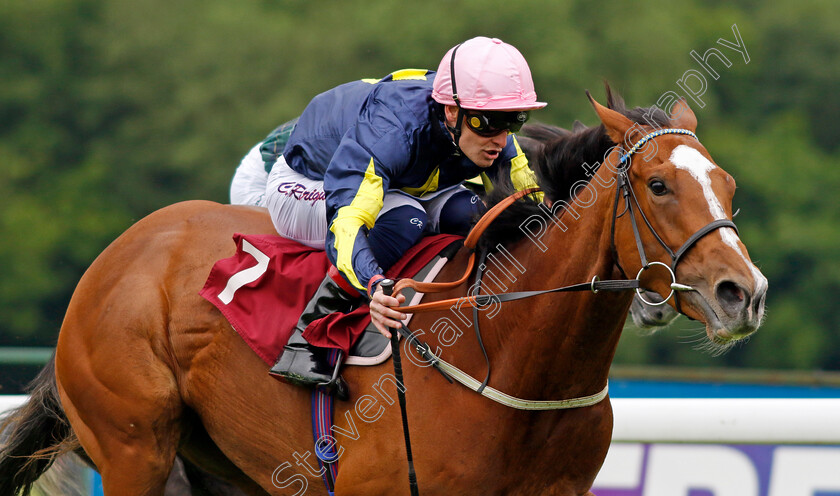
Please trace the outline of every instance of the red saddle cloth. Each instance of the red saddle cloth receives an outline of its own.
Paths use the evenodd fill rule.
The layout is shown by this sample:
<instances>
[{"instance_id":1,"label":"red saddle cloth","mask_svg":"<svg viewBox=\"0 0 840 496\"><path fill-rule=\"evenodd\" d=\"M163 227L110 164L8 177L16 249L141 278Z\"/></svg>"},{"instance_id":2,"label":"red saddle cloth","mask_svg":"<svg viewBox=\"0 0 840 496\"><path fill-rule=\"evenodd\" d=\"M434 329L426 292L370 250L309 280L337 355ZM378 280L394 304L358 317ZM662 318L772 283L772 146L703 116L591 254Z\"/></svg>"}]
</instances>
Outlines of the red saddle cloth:
<instances>
[{"instance_id":1,"label":"red saddle cloth","mask_svg":"<svg viewBox=\"0 0 840 496\"><path fill-rule=\"evenodd\" d=\"M324 278L329 267L329 262L324 251L311 248L276 235L245 235L237 233L233 237L237 247L235 255L215 263L205 284L199 294L219 309L239 335L267 364L273 365L287 342L304 308ZM336 313L311 323L304 332L305 339L315 346L342 349L347 357L351 347L370 322L369 307L365 304L349 314ZM389 278L412 277L445 248L463 237L451 235L426 236L385 273Z\"/></svg>"}]
</instances>

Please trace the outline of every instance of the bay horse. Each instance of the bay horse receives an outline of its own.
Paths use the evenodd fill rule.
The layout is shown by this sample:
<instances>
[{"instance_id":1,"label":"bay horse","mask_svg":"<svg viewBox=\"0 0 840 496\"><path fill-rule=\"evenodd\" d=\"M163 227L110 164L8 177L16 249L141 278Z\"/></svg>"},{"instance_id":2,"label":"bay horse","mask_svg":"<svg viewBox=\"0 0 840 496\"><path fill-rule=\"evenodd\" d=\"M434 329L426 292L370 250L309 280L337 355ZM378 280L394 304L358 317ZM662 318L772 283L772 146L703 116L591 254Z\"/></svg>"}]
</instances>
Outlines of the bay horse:
<instances>
[{"instance_id":1,"label":"bay horse","mask_svg":"<svg viewBox=\"0 0 840 496\"><path fill-rule=\"evenodd\" d=\"M232 233L274 234L273 226L263 209L193 201L166 207L135 223L93 262L75 289L61 329L54 361L43 370L0 459L0 493L15 494L34 480L57 452L79 449L100 471L106 496L161 495L176 454L237 486L247 494L325 494L311 445L310 392L270 379L265 366L210 303L198 296L213 263L232 254ZM589 97L602 124L549 142L535 167L545 198L517 201L487 229L483 242L510 263L494 280L514 292L641 275L644 287L669 297L673 286L684 290L667 302L705 325L710 347L725 348L756 331L763 317L767 281L751 261L733 226L728 223L735 183L693 135L697 120L683 100L674 104L669 116L655 108L629 110L608 90L608 108ZM536 411L509 408L446 380L406 349L403 359L408 417L420 490L424 494L469 495L587 495L610 445L612 416L609 398L582 408ZM535 401L580 398L603 390L632 296L631 292L587 292L544 295L478 309L478 320L492 374L488 385L513 396ZM347 367L343 373L352 391L348 402L336 402L334 440L340 463L335 495L409 495L405 452L394 378L388 363L373 367ZM461 324L453 311L416 314L411 328L445 359L473 377L484 377L488 368L472 329ZM443 270L437 280L455 280L464 270L468 254L463 250ZM432 300L466 295L469 283L426 299ZM628 160L631 144L648 141ZM674 262L673 277L657 263L669 266Z\"/></svg>"}]
</instances>

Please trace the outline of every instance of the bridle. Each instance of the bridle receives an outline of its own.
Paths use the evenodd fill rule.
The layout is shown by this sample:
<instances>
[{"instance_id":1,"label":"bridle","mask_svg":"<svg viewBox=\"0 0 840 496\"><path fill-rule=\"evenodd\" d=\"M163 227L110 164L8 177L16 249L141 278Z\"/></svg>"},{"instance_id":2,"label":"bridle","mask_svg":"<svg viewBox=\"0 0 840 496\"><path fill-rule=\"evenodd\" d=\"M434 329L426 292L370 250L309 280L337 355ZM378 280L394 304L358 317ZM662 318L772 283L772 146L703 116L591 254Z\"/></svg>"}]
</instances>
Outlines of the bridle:
<instances>
[{"instance_id":1,"label":"bridle","mask_svg":"<svg viewBox=\"0 0 840 496\"><path fill-rule=\"evenodd\" d=\"M594 293L603 290L607 291L634 290L643 302L653 306L663 305L674 295L676 309L682 313L677 295L679 292L694 291L692 287L676 282L675 269L685 254L704 236L717 229L729 227L738 230L733 221L726 219L715 220L693 233L675 252L666 244L652 226L640 206L627 174L632 163L631 158L647 141L666 134L682 134L698 139L694 133L686 129L666 128L649 133L642 138L628 151L619 157L619 164L628 163L617 173L617 184L611 224L611 247L614 263L626 280L599 280L597 275L589 282L564 287L538 291L525 291L461 297L397 308L405 314L447 309L455 304L479 307L495 302L512 301L548 293L590 290ZM464 242L464 247L473 250L464 275L457 281L441 283L420 283L411 279L401 279L396 284L395 291L410 288L423 293L439 292L455 288L466 282L475 267L475 250L480 236L486 228L504 209L515 201L539 190L535 188L517 192L490 209L477 223ZM642 266L635 279L630 279L620 263L615 245L616 220L626 214L630 214L631 224ZM660 302L655 303L644 300L643 292L638 279L644 271L655 265L665 266L671 277L670 294ZM671 258L671 265L657 261L649 262L643 244L635 215L636 210L653 236ZM624 197L625 209L619 215L618 206L620 197ZM480 283L481 273L476 274L476 283Z\"/></svg>"},{"instance_id":2,"label":"bridle","mask_svg":"<svg viewBox=\"0 0 840 496\"><path fill-rule=\"evenodd\" d=\"M632 163L631 158L646 142L666 134L682 134L698 139L693 132L685 129L668 128L658 130L645 135L628 151L619 157L619 164L627 164L617 173L617 183L611 225L610 241L614 264L626 279L626 274L620 263L615 243L615 231L617 219L629 213L633 233L642 266L635 279L615 280L600 280L596 274L590 282L544 290L475 295L395 308L405 313L415 313L448 309L454 306L460 307L464 305L473 307L474 326L477 338L488 366L488 372L484 381L480 383L434 354L428 344L421 341L404 325L399 331L420 356L450 380L454 379L480 394L512 408L541 409L573 408L595 404L606 396L607 386L600 392L589 397L581 405L577 400L543 401L520 400L503 394L488 387L489 375L489 360L483 345L478 325L477 309L493 303L502 303L550 293L586 291L592 292L634 290L639 298L647 304L654 306L662 305L674 296L676 309L682 314L678 293L688 291L696 291L693 287L676 282L675 269L683 257L701 238L720 228L731 227L737 231L736 225L729 219L714 220L695 232L675 251L670 248L652 226L640 206L627 174ZM393 282L389 281L394 291L410 288L422 293L438 292L455 288L467 281L475 266L475 249L480 235L502 210L517 200L536 191L532 189L515 193L490 209L477 223L464 242L464 246L472 251L464 275L457 281L438 283L419 283L411 279L401 279L393 287ZM644 299L639 279L643 272L655 265L659 265L668 269L671 279L669 295L660 302L654 303ZM636 219L636 210L653 236L671 258L671 265L656 261L648 261ZM474 287L480 288L486 250L481 249ZM619 214L618 206L620 197L624 198L625 210Z\"/></svg>"},{"instance_id":3,"label":"bridle","mask_svg":"<svg viewBox=\"0 0 840 496\"><path fill-rule=\"evenodd\" d=\"M667 134L677 134L688 135L699 141L696 135L691 131L685 129L669 128L658 130L647 134L634 144L629 151L620 156L619 161L621 169L617 175L617 183L611 227L611 249L613 253L614 262L624 277L628 277L620 263L615 245L615 228L617 219L628 212L641 263L641 268L636 276L637 281L644 271L655 265L665 267L669 272L671 279L670 287L671 291L661 302L655 303L649 301L644 298L642 288L635 288L638 297L645 303L652 306L664 305L673 295L677 311L682 313L679 296L679 292L694 291L692 287L677 282L675 274L677 265L685 254L704 236L720 228L731 228L738 232L737 227L734 222L728 219L718 219L711 222L694 233L675 251L668 246L652 226L640 206L627 174L632 164L631 157L649 141L659 136ZM671 258L670 266L662 262L655 261L649 262L646 255L638 227L634 210L638 210L638 213L653 236ZM622 213L618 215L618 204L621 196L623 196L625 209Z\"/></svg>"},{"instance_id":4,"label":"bridle","mask_svg":"<svg viewBox=\"0 0 840 496\"><path fill-rule=\"evenodd\" d=\"M619 164L627 164L617 174L616 196L614 200L610 239L614 263L623 276L628 277L620 263L615 245L615 228L617 219L628 212L642 267L634 280L610 280L600 281L596 275L591 282L547 290L514 292L491 295L478 295L397 308L407 314L449 308L454 304L464 303L473 307L473 318L476 335L488 367L485 379L481 382L435 355L430 346L420 340L403 324L398 331L415 351L450 382L455 380L479 394L511 408L526 410L554 410L587 407L601 402L608 394L608 383L597 393L583 397L559 400L526 400L508 395L489 386L490 363L481 338L478 323L478 307L496 301L500 303L548 293L574 291L616 291L634 289L641 300L650 305L662 305L673 296L676 309L681 313L678 293L696 289L676 282L675 269L680 260L702 237L720 228L731 227L737 231L736 225L730 219L719 219L711 222L694 233L675 252L666 244L651 225L640 206L627 174L632 163L631 158L646 142L664 134L682 134L698 139L693 132L685 129L667 128L652 132L644 136L619 158ZM434 292L454 288L464 283L472 272L475 261L475 248L478 238L486 227L505 208L518 199L537 190L519 191L496 205L481 218L464 242L464 246L472 250L465 275L458 281L443 283L418 283L410 279L404 279L396 283L396 290L409 287L421 292ZM643 272L654 265L660 265L668 269L671 277L670 294L658 304L644 300L639 280ZM672 259L671 266L659 261L648 262L633 209L636 209L650 232ZM420 496L411 447L404 389L397 387L397 393L399 398L408 466L409 485L412 496ZM391 339L395 377L400 384L404 384L397 331L393 332ZM482 250L475 278L475 286L479 288L486 250ZM386 293L390 295L395 290L394 281L387 279L380 283ZM619 215L618 210L619 199L623 196L626 209Z\"/></svg>"}]
</instances>

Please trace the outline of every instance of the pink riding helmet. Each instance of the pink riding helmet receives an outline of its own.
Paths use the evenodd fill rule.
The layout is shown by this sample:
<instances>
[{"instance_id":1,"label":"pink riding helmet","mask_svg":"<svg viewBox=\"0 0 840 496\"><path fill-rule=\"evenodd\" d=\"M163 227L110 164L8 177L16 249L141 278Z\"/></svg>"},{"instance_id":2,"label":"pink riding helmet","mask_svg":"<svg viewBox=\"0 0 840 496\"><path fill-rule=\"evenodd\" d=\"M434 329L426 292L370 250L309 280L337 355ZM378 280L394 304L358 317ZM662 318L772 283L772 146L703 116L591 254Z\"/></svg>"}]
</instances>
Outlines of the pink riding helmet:
<instances>
[{"instance_id":1,"label":"pink riding helmet","mask_svg":"<svg viewBox=\"0 0 840 496\"><path fill-rule=\"evenodd\" d=\"M521 53L514 47L495 38L477 37L466 41L449 50L441 61L433 85L432 97L437 102L446 105L459 105L463 109L502 111L520 111L533 110L545 107L547 103L538 101L529 67ZM454 79L452 73L452 54L456 49ZM458 102L453 98L453 78L457 92Z\"/></svg>"}]
</instances>

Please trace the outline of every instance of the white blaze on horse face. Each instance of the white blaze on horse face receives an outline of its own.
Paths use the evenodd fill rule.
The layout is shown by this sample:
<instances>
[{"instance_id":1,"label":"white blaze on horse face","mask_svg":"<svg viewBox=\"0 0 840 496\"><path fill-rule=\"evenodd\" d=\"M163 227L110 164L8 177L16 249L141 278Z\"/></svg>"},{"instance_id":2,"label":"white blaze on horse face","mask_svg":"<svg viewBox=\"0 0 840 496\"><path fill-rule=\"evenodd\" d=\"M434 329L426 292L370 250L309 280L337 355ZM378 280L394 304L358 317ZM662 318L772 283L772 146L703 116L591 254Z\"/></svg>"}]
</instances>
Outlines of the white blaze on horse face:
<instances>
[{"instance_id":1,"label":"white blaze on horse face","mask_svg":"<svg viewBox=\"0 0 840 496\"><path fill-rule=\"evenodd\" d=\"M722 205L712 189L710 173L717 167L696 149L686 145L679 145L671 152L670 161L678 168L686 171L701 185L704 196L709 206L710 212L715 220L727 219ZM767 284L766 279L756 267L749 260L738 244L739 237L733 228L722 228L718 230L724 242L735 250L742 258L749 267L754 277L757 291Z\"/></svg>"}]
</instances>

